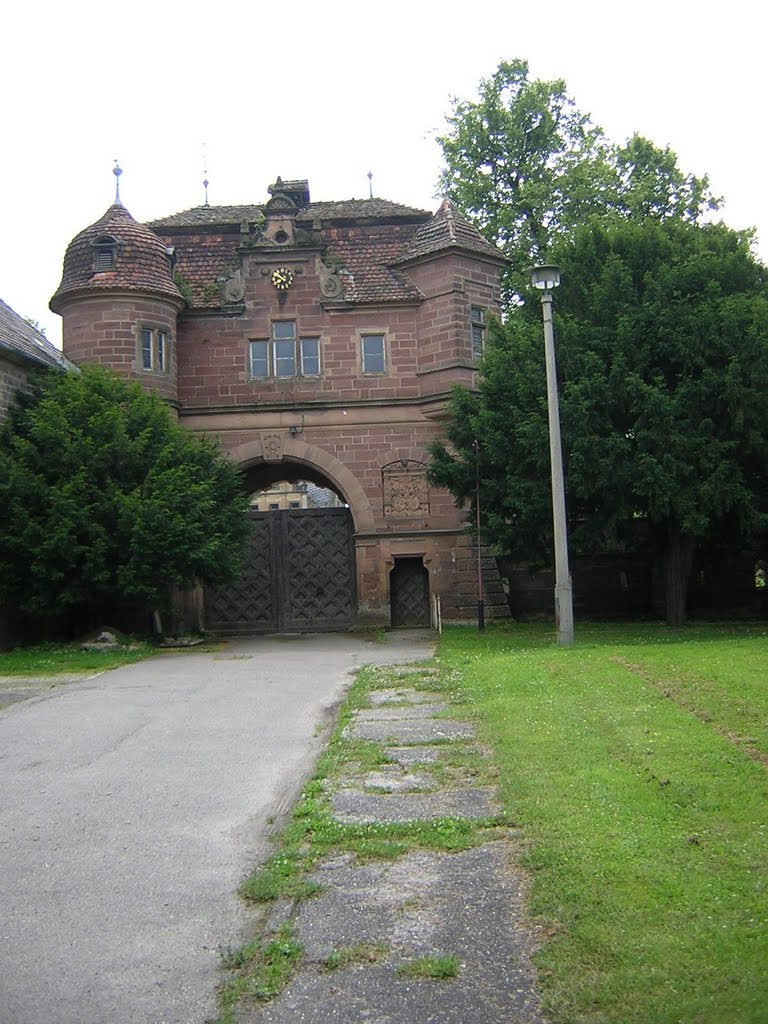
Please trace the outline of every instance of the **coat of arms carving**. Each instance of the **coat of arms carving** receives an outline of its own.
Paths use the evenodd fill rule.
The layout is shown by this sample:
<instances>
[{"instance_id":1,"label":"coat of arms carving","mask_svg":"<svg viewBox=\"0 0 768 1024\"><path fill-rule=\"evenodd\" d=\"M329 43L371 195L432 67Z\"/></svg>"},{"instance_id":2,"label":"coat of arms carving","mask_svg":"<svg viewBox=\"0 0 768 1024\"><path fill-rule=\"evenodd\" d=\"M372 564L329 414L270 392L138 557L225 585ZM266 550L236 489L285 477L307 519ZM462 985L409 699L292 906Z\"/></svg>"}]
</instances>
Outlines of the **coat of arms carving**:
<instances>
[{"instance_id":1,"label":"coat of arms carving","mask_svg":"<svg viewBox=\"0 0 768 1024\"><path fill-rule=\"evenodd\" d=\"M263 457L265 461L281 461L283 456L283 449L282 436L278 433L263 433L261 437Z\"/></svg>"},{"instance_id":2,"label":"coat of arms carving","mask_svg":"<svg viewBox=\"0 0 768 1024\"><path fill-rule=\"evenodd\" d=\"M384 508L385 517L398 519L423 518L429 514L429 497L424 464L414 461L402 460L383 467L382 473Z\"/></svg>"}]
</instances>

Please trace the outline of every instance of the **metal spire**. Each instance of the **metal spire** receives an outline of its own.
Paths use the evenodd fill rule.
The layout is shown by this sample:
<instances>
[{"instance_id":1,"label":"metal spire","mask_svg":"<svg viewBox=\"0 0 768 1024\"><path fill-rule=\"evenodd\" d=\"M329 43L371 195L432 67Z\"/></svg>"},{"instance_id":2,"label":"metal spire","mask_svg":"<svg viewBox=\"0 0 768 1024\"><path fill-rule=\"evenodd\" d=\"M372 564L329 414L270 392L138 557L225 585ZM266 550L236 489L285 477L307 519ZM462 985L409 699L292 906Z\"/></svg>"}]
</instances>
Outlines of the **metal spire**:
<instances>
[{"instance_id":1,"label":"metal spire","mask_svg":"<svg viewBox=\"0 0 768 1024\"><path fill-rule=\"evenodd\" d=\"M369 182L369 198L373 198L372 182L373 174L370 170L367 175Z\"/></svg>"},{"instance_id":2,"label":"metal spire","mask_svg":"<svg viewBox=\"0 0 768 1024\"><path fill-rule=\"evenodd\" d=\"M202 145L203 151L203 168L204 178L203 182L204 190L204 206L209 207L208 192L208 188L209 184L207 168L207 160L206 145L204 141Z\"/></svg>"},{"instance_id":3,"label":"metal spire","mask_svg":"<svg viewBox=\"0 0 768 1024\"><path fill-rule=\"evenodd\" d=\"M119 176L123 173L121 168L119 166L118 161L116 158L114 161L113 175L114 174L116 179L116 183L115 204L119 204L122 205L121 202L119 190Z\"/></svg>"}]
</instances>

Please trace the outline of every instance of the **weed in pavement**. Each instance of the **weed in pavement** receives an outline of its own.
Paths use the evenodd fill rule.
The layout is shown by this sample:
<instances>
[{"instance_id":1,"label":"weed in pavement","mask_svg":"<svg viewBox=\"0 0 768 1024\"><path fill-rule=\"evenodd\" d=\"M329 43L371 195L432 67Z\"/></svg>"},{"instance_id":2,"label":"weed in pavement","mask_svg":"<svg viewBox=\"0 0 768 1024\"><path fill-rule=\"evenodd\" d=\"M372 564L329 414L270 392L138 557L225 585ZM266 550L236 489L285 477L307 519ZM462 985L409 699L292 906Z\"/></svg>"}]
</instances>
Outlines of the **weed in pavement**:
<instances>
[{"instance_id":1,"label":"weed in pavement","mask_svg":"<svg viewBox=\"0 0 768 1024\"><path fill-rule=\"evenodd\" d=\"M454 954L436 954L411 960L397 967L397 973L410 978L441 980L458 977L459 971L459 960Z\"/></svg>"}]
</instances>

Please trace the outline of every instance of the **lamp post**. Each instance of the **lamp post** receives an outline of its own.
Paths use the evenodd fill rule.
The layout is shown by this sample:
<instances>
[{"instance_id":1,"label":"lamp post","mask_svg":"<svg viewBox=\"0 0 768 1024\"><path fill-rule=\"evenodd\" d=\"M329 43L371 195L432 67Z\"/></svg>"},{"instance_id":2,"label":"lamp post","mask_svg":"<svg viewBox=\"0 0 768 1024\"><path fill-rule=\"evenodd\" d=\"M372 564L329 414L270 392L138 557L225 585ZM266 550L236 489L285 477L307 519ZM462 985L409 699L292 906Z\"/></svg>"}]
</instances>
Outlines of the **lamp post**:
<instances>
[{"instance_id":1,"label":"lamp post","mask_svg":"<svg viewBox=\"0 0 768 1024\"><path fill-rule=\"evenodd\" d=\"M572 645L574 638L572 591L568 559L567 533L561 439L552 311L552 289L560 284L560 269L555 266L537 266L530 270L532 285L542 291L541 299L544 326L550 451L555 559L555 581L554 596L558 644L565 646Z\"/></svg>"}]
</instances>

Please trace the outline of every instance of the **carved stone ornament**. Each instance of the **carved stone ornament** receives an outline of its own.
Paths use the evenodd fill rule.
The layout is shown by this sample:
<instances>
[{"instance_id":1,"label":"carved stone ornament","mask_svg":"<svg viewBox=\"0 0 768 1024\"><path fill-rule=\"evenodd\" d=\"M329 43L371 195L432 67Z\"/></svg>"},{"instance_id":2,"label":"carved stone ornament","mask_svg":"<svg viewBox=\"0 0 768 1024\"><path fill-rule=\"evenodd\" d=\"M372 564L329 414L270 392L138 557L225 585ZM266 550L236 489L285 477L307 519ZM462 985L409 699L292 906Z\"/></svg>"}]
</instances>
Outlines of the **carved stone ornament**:
<instances>
[{"instance_id":1,"label":"carved stone ornament","mask_svg":"<svg viewBox=\"0 0 768 1024\"><path fill-rule=\"evenodd\" d=\"M245 293L245 286L242 273L239 268L221 285L221 298L224 303L229 304L239 303L243 300Z\"/></svg>"},{"instance_id":2,"label":"carved stone ornament","mask_svg":"<svg viewBox=\"0 0 768 1024\"><path fill-rule=\"evenodd\" d=\"M320 290L322 295L327 298L338 298L342 293L343 287L342 282L337 272L328 268L321 264L319 272L320 286Z\"/></svg>"},{"instance_id":3,"label":"carved stone ornament","mask_svg":"<svg viewBox=\"0 0 768 1024\"><path fill-rule=\"evenodd\" d=\"M335 261L331 262L326 262L322 257L316 256L315 267L319 283L321 295L326 298L339 298L343 292L343 283L339 273L339 267Z\"/></svg>"},{"instance_id":4,"label":"carved stone ornament","mask_svg":"<svg viewBox=\"0 0 768 1024\"><path fill-rule=\"evenodd\" d=\"M266 461L272 462L281 461L283 456L283 442L282 435L277 433L263 433L261 436L263 459Z\"/></svg>"},{"instance_id":5,"label":"carved stone ornament","mask_svg":"<svg viewBox=\"0 0 768 1024\"><path fill-rule=\"evenodd\" d=\"M414 461L402 460L384 467L382 471L384 506L384 514L386 518L405 519L423 518L429 514L429 497L424 464Z\"/></svg>"}]
</instances>

